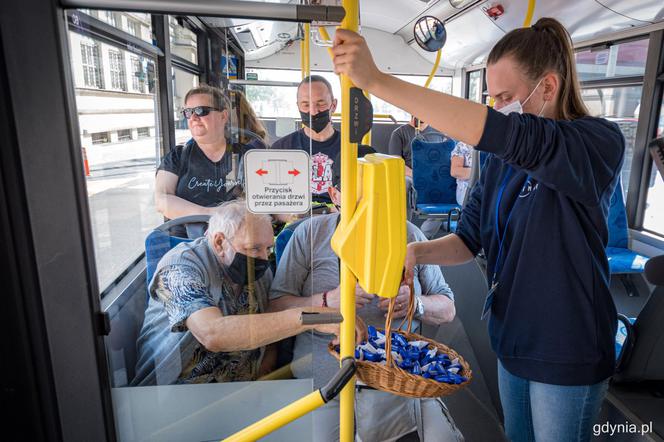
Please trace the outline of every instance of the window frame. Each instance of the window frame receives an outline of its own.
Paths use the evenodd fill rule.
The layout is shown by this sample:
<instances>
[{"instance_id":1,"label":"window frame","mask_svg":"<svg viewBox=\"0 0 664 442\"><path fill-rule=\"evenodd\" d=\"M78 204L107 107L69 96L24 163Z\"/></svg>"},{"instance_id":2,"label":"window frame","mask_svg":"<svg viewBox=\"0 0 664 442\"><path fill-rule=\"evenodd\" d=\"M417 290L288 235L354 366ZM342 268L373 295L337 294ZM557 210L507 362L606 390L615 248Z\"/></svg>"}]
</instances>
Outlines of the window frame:
<instances>
[{"instance_id":1,"label":"window frame","mask_svg":"<svg viewBox=\"0 0 664 442\"><path fill-rule=\"evenodd\" d=\"M126 77L125 57L123 52L121 49L113 47L108 49L109 65L109 71L111 82L110 89L127 92L128 91Z\"/></svg>"},{"instance_id":2,"label":"window frame","mask_svg":"<svg viewBox=\"0 0 664 442\"><path fill-rule=\"evenodd\" d=\"M81 65L83 69L83 75L84 87L89 88L104 89L104 78L101 49L101 44L93 39L89 39L90 41L84 40L80 42L81 56Z\"/></svg>"},{"instance_id":3,"label":"window frame","mask_svg":"<svg viewBox=\"0 0 664 442\"><path fill-rule=\"evenodd\" d=\"M664 92L664 30L661 29L650 33L650 41L647 58L638 129L636 138L635 159L637 154L637 145L639 149L639 163L637 168L633 161L632 176L629 187L633 186L639 190L632 195L628 195L627 207L628 225L640 231L647 232L659 238L664 240L664 233L645 229L643 225L650 177L653 165L653 160L648 151L648 145L655 138ZM641 118L642 114L647 118Z\"/></svg>"},{"instance_id":4,"label":"window frame","mask_svg":"<svg viewBox=\"0 0 664 442\"><path fill-rule=\"evenodd\" d=\"M585 51L592 48L615 45L643 39L649 39L644 75L616 77L584 81L580 82L581 89L614 88L633 86L642 86L642 91L629 182L622 184L627 187L627 197L625 203L629 228L638 231L646 231L662 238L662 234L644 229L643 225L649 180L651 171L652 161L647 149L648 143L654 138L658 117L657 113L659 108L664 80L664 30L659 30L648 33L640 34L621 39L609 40L602 43L598 43L576 47L575 52Z\"/></svg>"},{"instance_id":5,"label":"window frame","mask_svg":"<svg viewBox=\"0 0 664 442\"><path fill-rule=\"evenodd\" d=\"M480 92L480 100L478 103L482 104L486 104L486 92L487 88L486 83L486 67L481 67L465 71L464 88L464 98L475 102L470 96L470 85L471 75L477 73L475 72L480 72L480 82L479 86Z\"/></svg>"}]
</instances>

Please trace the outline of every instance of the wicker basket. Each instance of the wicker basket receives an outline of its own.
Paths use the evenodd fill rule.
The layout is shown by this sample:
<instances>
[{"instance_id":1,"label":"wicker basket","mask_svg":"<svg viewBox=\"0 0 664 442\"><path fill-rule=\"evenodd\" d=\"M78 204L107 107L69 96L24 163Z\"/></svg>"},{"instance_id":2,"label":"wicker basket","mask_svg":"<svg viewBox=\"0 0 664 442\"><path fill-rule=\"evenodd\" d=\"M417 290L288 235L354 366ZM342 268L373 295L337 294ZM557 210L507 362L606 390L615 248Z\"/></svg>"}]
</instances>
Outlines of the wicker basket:
<instances>
[{"instance_id":1,"label":"wicker basket","mask_svg":"<svg viewBox=\"0 0 664 442\"><path fill-rule=\"evenodd\" d=\"M465 376L468 380L460 384L451 384L440 382L407 372L395 365L391 353L391 325L396 297L390 299L389 308L385 326L386 346L386 364L364 361L356 361L358 378L370 387L398 395L411 398L438 397L450 395L467 385L472 380L472 372L469 365L456 351L444 345L414 333L399 331L407 340L419 340L429 342L429 348L435 348L439 351L448 354L451 359L458 358L462 369L459 374ZM407 321L409 331L410 330L414 313L414 292L411 284L408 311L399 328ZM339 355L335 350L334 345L330 342L327 349L335 358L339 359Z\"/></svg>"}]
</instances>

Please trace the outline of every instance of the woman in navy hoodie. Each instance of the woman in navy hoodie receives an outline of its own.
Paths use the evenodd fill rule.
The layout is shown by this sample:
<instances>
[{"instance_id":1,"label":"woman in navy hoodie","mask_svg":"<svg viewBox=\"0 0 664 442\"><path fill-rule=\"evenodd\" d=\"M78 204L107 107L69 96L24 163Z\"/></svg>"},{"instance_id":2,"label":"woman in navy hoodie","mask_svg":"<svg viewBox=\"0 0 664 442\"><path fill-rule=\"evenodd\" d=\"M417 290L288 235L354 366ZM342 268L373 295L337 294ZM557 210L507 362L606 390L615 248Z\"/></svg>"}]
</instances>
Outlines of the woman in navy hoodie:
<instances>
[{"instance_id":1,"label":"woman in navy hoodie","mask_svg":"<svg viewBox=\"0 0 664 442\"><path fill-rule=\"evenodd\" d=\"M565 28L556 20L542 17L533 27L516 29L505 35L493 48L487 60L488 88L496 109L413 85L378 71L364 40L354 32L336 31L334 54L335 72L348 75L358 87L413 114L447 135L491 154L464 210L457 233L432 241L409 244L405 263L406 279L411 278L414 264L459 265L472 259L483 249L487 257L487 274L490 289L482 316L487 318L492 345L498 357L499 384L507 436L512 440L562 441L588 440L614 368L614 339L617 324L616 311L609 290L609 271L605 248L608 239L607 218L610 198L616 186L624 155L624 139L616 124L589 116L580 95L571 40Z\"/></svg>"}]
</instances>

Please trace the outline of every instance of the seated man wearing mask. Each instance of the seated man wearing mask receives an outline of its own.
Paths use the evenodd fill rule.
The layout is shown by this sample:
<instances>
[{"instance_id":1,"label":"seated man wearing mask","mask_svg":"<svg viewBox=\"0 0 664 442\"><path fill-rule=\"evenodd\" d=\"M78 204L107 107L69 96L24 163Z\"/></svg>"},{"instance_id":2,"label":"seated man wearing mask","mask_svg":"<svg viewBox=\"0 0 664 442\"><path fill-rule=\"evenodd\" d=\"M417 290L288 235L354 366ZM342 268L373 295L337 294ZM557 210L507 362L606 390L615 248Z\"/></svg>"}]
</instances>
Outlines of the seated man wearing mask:
<instances>
[{"instance_id":1,"label":"seated man wearing mask","mask_svg":"<svg viewBox=\"0 0 664 442\"><path fill-rule=\"evenodd\" d=\"M341 217L337 212L306 219L295 230L280 261L270 292L270 311L309 306L340 307L339 262L329 243ZM358 439L364 442L393 440L423 427L423 441L449 441L462 439L443 403L436 399L414 400L359 386L356 392L356 430ZM416 322L423 321L430 324L439 324L453 320L455 313L452 291L446 283L439 266L420 265L415 268ZM334 337L317 332L300 334L296 338L292 371L297 378L313 378L315 389L324 385L336 371L339 364L327 351L327 344ZM355 291L357 314L368 324L383 328L389 300L367 293L358 284ZM335 399L313 413L316 442L339 440L339 401ZM407 286L402 286L397 297L394 318L404 318L408 307L409 291ZM333 186L328 188L330 198L337 207L341 204L340 175L337 166ZM412 223L407 224L408 242L426 240L423 235ZM414 417L421 415L424 425L419 425ZM360 148L357 156L362 156L368 150Z\"/></svg>"},{"instance_id":2,"label":"seated man wearing mask","mask_svg":"<svg viewBox=\"0 0 664 442\"><path fill-rule=\"evenodd\" d=\"M337 101L334 97L331 85L323 76L313 75L303 79L300 83L297 90L297 104L301 115L302 123L305 127L281 138L273 143L272 148L277 149L300 149L310 153L311 157L311 189L313 202L327 204L331 203L327 190L332 184L332 169L335 159L339 156L341 145L340 133L332 126L331 117L337 107Z\"/></svg>"},{"instance_id":3,"label":"seated man wearing mask","mask_svg":"<svg viewBox=\"0 0 664 442\"><path fill-rule=\"evenodd\" d=\"M313 308L296 308L276 313L265 313L268 302L267 296L272 277L267 258L273 246L273 235L269 216L249 214L243 200L236 200L221 205L210 219L207 235L188 243L182 243L171 250L162 258L149 285L150 298L137 345L139 357L132 385L160 385L178 383L198 383L255 380L259 375L266 345L312 328L299 324L302 312ZM320 331L337 333L338 325L317 326Z\"/></svg>"}]
</instances>

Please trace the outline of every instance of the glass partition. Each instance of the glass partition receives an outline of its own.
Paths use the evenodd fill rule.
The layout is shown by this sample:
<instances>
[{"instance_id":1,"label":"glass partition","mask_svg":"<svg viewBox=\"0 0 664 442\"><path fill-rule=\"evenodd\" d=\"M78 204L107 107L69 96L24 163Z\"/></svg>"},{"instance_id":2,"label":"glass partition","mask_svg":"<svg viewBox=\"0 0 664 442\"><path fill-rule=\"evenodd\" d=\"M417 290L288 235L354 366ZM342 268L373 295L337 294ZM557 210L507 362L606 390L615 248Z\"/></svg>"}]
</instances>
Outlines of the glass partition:
<instances>
[{"instance_id":1,"label":"glass partition","mask_svg":"<svg viewBox=\"0 0 664 442\"><path fill-rule=\"evenodd\" d=\"M157 120L157 78L154 58L140 52L133 52L72 27L69 33L72 72L75 86L77 111L93 234L98 282L101 290L108 288L143 252L142 242L146 233L163 220L155 210L152 190L160 137ZM136 14L114 12L110 15L94 10L95 15L111 21L123 29L121 25ZM147 19L141 16L143 25Z\"/></svg>"}]
</instances>

